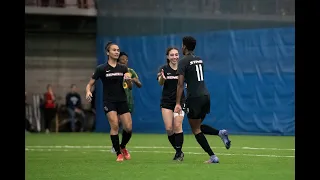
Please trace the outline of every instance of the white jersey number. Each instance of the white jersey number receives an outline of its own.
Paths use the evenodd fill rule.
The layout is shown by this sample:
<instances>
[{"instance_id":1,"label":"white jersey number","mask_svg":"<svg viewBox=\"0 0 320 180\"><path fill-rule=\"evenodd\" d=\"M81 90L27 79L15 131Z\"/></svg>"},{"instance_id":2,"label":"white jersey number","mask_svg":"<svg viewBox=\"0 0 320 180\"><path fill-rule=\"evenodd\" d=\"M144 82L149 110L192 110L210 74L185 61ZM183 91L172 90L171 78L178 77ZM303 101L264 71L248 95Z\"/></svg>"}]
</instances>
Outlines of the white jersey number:
<instances>
[{"instance_id":1,"label":"white jersey number","mask_svg":"<svg viewBox=\"0 0 320 180\"><path fill-rule=\"evenodd\" d=\"M203 74L202 65L201 64L197 64L196 66L195 64L197 75L198 82L199 81L203 81Z\"/></svg>"}]
</instances>

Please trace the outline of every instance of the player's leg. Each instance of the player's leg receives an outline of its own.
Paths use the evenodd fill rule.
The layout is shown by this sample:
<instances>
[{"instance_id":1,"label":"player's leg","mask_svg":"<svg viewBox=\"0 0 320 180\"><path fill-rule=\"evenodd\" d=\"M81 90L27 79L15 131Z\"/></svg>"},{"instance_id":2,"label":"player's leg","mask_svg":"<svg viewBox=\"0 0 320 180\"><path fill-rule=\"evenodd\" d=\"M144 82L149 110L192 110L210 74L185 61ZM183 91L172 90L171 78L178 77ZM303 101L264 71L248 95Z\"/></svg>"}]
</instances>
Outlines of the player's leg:
<instances>
[{"instance_id":1,"label":"player's leg","mask_svg":"<svg viewBox=\"0 0 320 180\"><path fill-rule=\"evenodd\" d=\"M114 103L105 103L104 106L105 114L106 112L107 116L110 126L110 136L114 150L116 151L117 159L117 161L123 161L124 159L124 158L120 150L119 139L118 133L119 129L119 122L117 112Z\"/></svg>"},{"instance_id":2,"label":"player's leg","mask_svg":"<svg viewBox=\"0 0 320 180\"><path fill-rule=\"evenodd\" d=\"M207 103L208 99L201 97L202 98L197 98L189 99L188 102L188 107L189 111L187 117L188 115L189 123L190 124L193 134L194 134L197 141L204 151L207 152L210 157L210 159L205 163L218 163L219 161L218 157L215 155L210 146L205 136L201 130L201 125L202 121L201 117L203 117L203 115L207 113L204 108Z\"/></svg>"},{"instance_id":3,"label":"player's leg","mask_svg":"<svg viewBox=\"0 0 320 180\"><path fill-rule=\"evenodd\" d=\"M120 146L121 150L122 153L127 160L131 159L131 155L130 154L126 148L127 143L129 142L132 136L132 119L131 114L129 111L128 105L127 102L122 102L124 103L117 103L117 110L119 115L120 113L120 120L123 128L122 133L122 138Z\"/></svg>"},{"instance_id":4,"label":"player's leg","mask_svg":"<svg viewBox=\"0 0 320 180\"><path fill-rule=\"evenodd\" d=\"M120 119L120 115L118 115L119 121L119 132L123 132L122 125ZM133 108L133 104L128 104L129 110L130 114L131 112L131 117L132 115L134 106ZM114 153L115 153L115 151L113 147L112 146L111 152Z\"/></svg>"},{"instance_id":5,"label":"player's leg","mask_svg":"<svg viewBox=\"0 0 320 180\"><path fill-rule=\"evenodd\" d=\"M175 139L175 135L173 131L173 111L171 107L167 104L161 104L161 110L164 123L168 138L169 141L174 149L176 150Z\"/></svg>"},{"instance_id":6,"label":"player's leg","mask_svg":"<svg viewBox=\"0 0 320 180\"><path fill-rule=\"evenodd\" d=\"M118 115L119 129L118 134L122 133L122 129L123 131L122 126L120 119L120 115L118 113ZM116 153L115 149L114 148L113 146L111 149L111 153Z\"/></svg>"},{"instance_id":7,"label":"player's leg","mask_svg":"<svg viewBox=\"0 0 320 180\"><path fill-rule=\"evenodd\" d=\"M184 156L184 152L183 154L182 149L184 138L182 126L182 124L184 116L184 111L182 111L182 114L180 114L174 113L173 131L175 135L175 145L176 153L174 159L174 160L183 161Z\"/></svg>"},{"instance_id":8,"label":"player's leg","mask_svg":"<svg viewBox=\"0 0 320 180\"><path fill-rule=\"evenodd\" d=\"M218 130L208 125L202 124L201 126L201 130L204 134L213 135L218 135L220 137L226 148L227 149L229 149L231 146L231 141L229 139L228 135L228 131L224 129L220 130ZM203 122L206 116L210 111L210 98L211 97L207 96L208 100L207 103L203 109L204 111L202 117L201 116L202 122Z\"/></svg>"}]
</instances>

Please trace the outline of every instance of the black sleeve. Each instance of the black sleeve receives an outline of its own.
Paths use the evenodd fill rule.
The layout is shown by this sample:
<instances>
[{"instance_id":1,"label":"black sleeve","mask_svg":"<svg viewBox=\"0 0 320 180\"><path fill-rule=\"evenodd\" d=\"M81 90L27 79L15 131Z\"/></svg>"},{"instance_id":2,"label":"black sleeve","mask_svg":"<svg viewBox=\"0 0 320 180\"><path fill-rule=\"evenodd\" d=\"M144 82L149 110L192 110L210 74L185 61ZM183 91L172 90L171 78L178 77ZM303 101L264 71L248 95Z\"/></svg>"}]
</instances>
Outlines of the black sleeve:
<instances>
[{"instance_id":1,"label":"black sleeve","mask_svg":"<svg viewBox=\"0 0 320 180\"><path fill-rule=\"evenodd\" d=\"M98 66L92 76L92 79L98 80L100 78L101 70L101 66Z\"/></svg>"},{"instance_id":2,"label":"black sleeve","mask_svg":"<svg viewBox=\"0 0 320 180\"><path fill-rule=\"evenodd\" d=\"M182 59L182 60L179 61L178 66L177 74L180 75L186 76L185 75L185 71L187 66L187 62L189 61L186 61Z\"/></svg>"},{"instance_id":3,"label":"black sleeve","mask_svg":"<svg viewBox=\"0 0 320 180\"><path fill-rule=\"evenodd\" d=\"M124 73L128 73L129 72L128 67L124 66L123 65L124 69Z\"/></svg>"},{"instance_id":4,"label":"black sleeve","mask_svg":"<svg viewBox=\"0 0 320 180\"><path fill-rule=\"evenodd\" d=\"M159 78L158 73L160 73L163 68L164 72L164 73L166 77L166 65L164 65L160 67L157 74L157 81Z\"/></svg>"}]
</instances>

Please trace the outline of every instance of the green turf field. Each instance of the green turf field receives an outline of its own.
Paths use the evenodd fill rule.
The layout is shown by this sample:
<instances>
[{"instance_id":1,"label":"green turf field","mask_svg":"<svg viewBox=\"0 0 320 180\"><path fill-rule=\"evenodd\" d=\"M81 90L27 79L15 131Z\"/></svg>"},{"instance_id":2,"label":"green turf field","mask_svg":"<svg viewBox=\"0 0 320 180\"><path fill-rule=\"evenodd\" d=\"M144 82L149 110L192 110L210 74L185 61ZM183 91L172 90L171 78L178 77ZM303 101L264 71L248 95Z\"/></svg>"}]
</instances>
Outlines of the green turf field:
<instances>
[{"instance_id":1,"label":"green turf field","mask_svg":"<svg viewBox=\"0 0 320 180\"><path fill-rule=\"evenodd\" d=\"M26 134L26 179L31 180L142 180L205 180L209 179L216 180L293 180L295 175L294 170L294 158L295 152L294 137L268 136L237 136L229 135L233 146L228 150L225 149L222 142L219 137L213 136L207 136L209 143L220 160L220 164L204 164L203 162L208 159L208 155L201 149L192 135L186 135L184 139L184 145L183 150L185 154L185 158L183 162L173 162L174 151L170 145L165 134L161 135L145 134L134 134L130 142L127 147L131 153L132 159L121 163L115 161L116 156L110 152L111 146L110 136L108 134L84 133L61 133L59 134Z\"/></svg>"}]
</instances>

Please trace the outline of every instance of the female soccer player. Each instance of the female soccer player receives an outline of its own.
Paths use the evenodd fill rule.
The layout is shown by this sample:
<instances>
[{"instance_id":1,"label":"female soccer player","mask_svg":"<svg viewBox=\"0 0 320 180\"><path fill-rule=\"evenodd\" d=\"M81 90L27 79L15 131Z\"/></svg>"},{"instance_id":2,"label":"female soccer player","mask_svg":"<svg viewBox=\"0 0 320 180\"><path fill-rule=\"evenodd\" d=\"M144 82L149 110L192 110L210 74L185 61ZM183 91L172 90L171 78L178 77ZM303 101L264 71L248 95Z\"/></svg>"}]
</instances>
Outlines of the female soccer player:
<instances>
[{"instance_id":1,"label":"female soccer player","mask_svg":"<svg viewBox=\"0 0 320 180\"><path fill-rule=\"evenodd\" d=\"M119 57L120 50L117 44L110 42L105 46L106 53L108 56L107 62L98 66L97 67L88 84L86 88L86 97L88 101L91 101L92 97L91 89L94 84L96 80L101 79L103 86L103 96L104 110L106 114L111 128L110 135L112 143L117 155L117 161L122 161L125 159L130 160L131 156L127 150L126 145L129 141L131 137L132 133L132 119L129 110L127 102L127 97L125 91L123 87L123 80L127 83L128 87L132 87L132 82L130 76L126 73L128 73L128 67L118 64L117 60ZM120 115L120 119L123 127L122 140L119 146L119 138L118 134L119 126L118 114Z\"/></svg>"},{"instance_id":2,"label":"female soccer player","mask_svg":"<svg viewBox=\"0 0 320 180\"><path fill-rule=\"evenodd\" d=\"M129 87L125 81L123 84L123 86L125 90L127 95L127 99L130 113L133 113L134 109L134 104L132 92L132 88ZM142 86L142 83L141 83L137 74L132 68L128 68L129 74L130 72L132 82L139 88L143 87ZM119 58L118 61L121 64L127 67L128 67L128 55L124 52L120 52Z\"/></svg>"},{"instance_id":3,"label":"female soccer player","mask_svg":"<svg viewBox=\"0 0 320 180\"><path fill-rule=\"evenodd\" d=\"M129 87L125 81L123 84L123 89L124 87L127 97L127 101L129 109L129 113L130 112L132 116L132 114L134 110L134 101L132 92L132 88ZM129 74L131 77L132 82L139 88L143 87L142 86L142 83L141 83L137 74L132 68L128 68ZM124 52L120 52L118 60L118 64L119 63L127 67L128 67L128 55ZM115 151L113 147L111 150L112 153L115 153ZM119 126L121 130L121 122L119 122L120 124Z\"/></svg>"},{"instance_id":4,"label":"female soccer player","mask_svg":"<svg viewBox=\"0 0 320 180\"><path fill-rule=\"evenodd\" d=\"M180 114L174 112L176 97L178 77L177 72L178 65L179 53L177 48L169 47L166 52L167 58L167 63L161 67L159 72L157 76L158 83L163 87L161 101L161 106L160 104L163 119L167 133L169 141L176 151L176 153L173 159L174 160L182 161L184 157L184 153L182 151L183 140L184 136L183 137L182 123L184 116L184 111ZM183 93L181 99L181 104L184 104L184 100L185 98Z\"/></svg>"}]
</instances>

